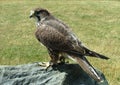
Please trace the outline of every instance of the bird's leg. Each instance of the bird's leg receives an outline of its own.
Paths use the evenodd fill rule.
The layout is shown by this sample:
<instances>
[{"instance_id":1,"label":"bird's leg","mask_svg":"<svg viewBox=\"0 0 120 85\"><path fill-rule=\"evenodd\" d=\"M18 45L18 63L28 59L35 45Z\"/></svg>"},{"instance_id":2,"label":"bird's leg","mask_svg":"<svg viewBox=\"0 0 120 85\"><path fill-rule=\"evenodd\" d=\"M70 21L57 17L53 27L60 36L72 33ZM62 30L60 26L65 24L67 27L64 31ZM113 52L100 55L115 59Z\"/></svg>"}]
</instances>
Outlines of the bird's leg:
<instances>
[{"instance_id":1,"label":"bird's leg","mask_svg":"<svg viewBox=\"0 0 120 85\"><path fill-rule=\"evenodd\" d=\"M65 64L65 57L61 55L60 57L59 55L59 63L61 64Z\"/></svg>"},{"instance_id":2,"label":"bird's leg","mask_svg":"<svg viewBox=\"0 0 120 85\"><path fill-rule=\"evenodd\" d=\"M46 71L50 66L54 66L57 65L59 58L58 52L54 51L50 49L48 49L48 53L49 53L51 59L50 62L44 62L41 64L40 65L40 66L46 67Z\"/></svg>"},{"instance_id":3,"label":"bird's leg","mask_svg":"<svg viewBox=\"0 0 120 85\"><path fill-rule=\"evenodd\" d=\"M57 65L57 61L59 60L58 56L52 55L50 55L51 59L49 63L47 64L46 69L46 71L49 67L53 66L52 67Z\"/></svg>"},{"instance_id":4,"label":"bird's leg","mask_svg":"<svg viewBox=\"0 0 120 85\"><path fill-rule=\"evenodd\" d=\"M65 60L67 56L66 54L62 53L61 54L59 57L59 63L62 64L69 63L69 61L65 61Z\"/></svg>"}]
</instances>

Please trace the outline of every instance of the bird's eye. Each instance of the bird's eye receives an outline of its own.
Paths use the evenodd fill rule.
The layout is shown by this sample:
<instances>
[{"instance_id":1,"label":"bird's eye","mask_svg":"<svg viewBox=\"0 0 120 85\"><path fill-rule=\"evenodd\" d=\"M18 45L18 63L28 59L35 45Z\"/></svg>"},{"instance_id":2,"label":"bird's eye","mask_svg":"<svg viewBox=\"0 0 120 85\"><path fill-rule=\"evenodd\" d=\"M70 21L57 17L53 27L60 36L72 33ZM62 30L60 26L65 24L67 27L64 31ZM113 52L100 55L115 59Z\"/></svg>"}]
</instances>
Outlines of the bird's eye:
<instances>
[{"instance_id":1,"label":"bird's eye","mask_svg":"<svg viewBox=\"0 0 120 85\"><path fill-rule=\"evenodd\" d=\"M39 14L41 12L37 11L36 10L36 14Z\"/></svg>"}]
</instances>

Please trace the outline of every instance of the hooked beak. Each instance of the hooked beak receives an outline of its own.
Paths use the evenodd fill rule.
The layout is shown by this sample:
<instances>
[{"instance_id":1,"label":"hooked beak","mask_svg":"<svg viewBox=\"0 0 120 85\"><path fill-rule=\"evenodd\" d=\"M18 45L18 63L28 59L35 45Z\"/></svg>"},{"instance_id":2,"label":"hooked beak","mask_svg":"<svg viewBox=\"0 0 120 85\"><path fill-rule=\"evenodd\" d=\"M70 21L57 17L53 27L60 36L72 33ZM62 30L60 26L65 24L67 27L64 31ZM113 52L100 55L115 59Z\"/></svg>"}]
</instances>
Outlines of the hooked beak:
<instances>
[{"instance_id":1,"label":"hooked beak","mask_svg":"<svg viewBox=\"0 0 120 85\"><path fill-rule=\"evenodd\" d=\"M32 10L31 9L29 18L32 18L34 15L34 11Z\"/></svg>"}]
</instances>

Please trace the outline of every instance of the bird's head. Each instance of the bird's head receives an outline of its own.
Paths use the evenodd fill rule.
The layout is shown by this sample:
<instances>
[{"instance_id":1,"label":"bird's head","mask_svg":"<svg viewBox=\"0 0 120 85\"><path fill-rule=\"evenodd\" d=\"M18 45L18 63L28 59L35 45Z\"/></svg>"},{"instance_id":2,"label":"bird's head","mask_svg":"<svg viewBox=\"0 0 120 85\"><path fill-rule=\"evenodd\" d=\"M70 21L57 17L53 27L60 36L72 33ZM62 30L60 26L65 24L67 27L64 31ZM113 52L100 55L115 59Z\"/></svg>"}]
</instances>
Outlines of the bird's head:
<instances>
[{"instance_id":1,"label":"bird's head","mask_svg":"<svg viewBox=\"0 0 120 85\"><path fill-rule=\"evenodd\" d=\"M36 8L30 11L30 16L28 17L33 18L35 18L37 21L38 22L44 19L51 14L45 9L41 8Z\"/></svg>"}]
</instances>

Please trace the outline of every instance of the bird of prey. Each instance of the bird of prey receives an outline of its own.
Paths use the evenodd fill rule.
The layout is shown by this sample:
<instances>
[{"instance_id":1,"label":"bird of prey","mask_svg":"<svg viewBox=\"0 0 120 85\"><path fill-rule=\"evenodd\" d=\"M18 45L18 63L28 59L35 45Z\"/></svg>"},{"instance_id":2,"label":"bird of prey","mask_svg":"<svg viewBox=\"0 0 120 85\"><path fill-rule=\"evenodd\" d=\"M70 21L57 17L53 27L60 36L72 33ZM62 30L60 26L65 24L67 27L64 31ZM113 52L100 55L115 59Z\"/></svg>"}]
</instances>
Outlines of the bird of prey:
<instances>
[{"instance_id":1,"label":"bird of prey","mask_svg":"<svg viewBox=\"0 0 120 85\"><path fill-rule=\"evenodd\" d=\"M64 61L65 59L64 57L66 56L77 62L84 71L91 77L97 81L102 81L101 77L98 74L91 64L90 64L86 58L86 56L97 57L97 58L106 59L106 60L110 58L90 50L82 44L82 43L75 35L67 25L60 20L54 17L47 9L41 8L36 8L32 10L31 9L30 18L35 18L35 19L37 22L37 28L35 34L36 37L39 42L40 42L46 47L51 58L50 63L48 64L53 65L58 63L58 61Z\"/></svg>"}]
</instances>

